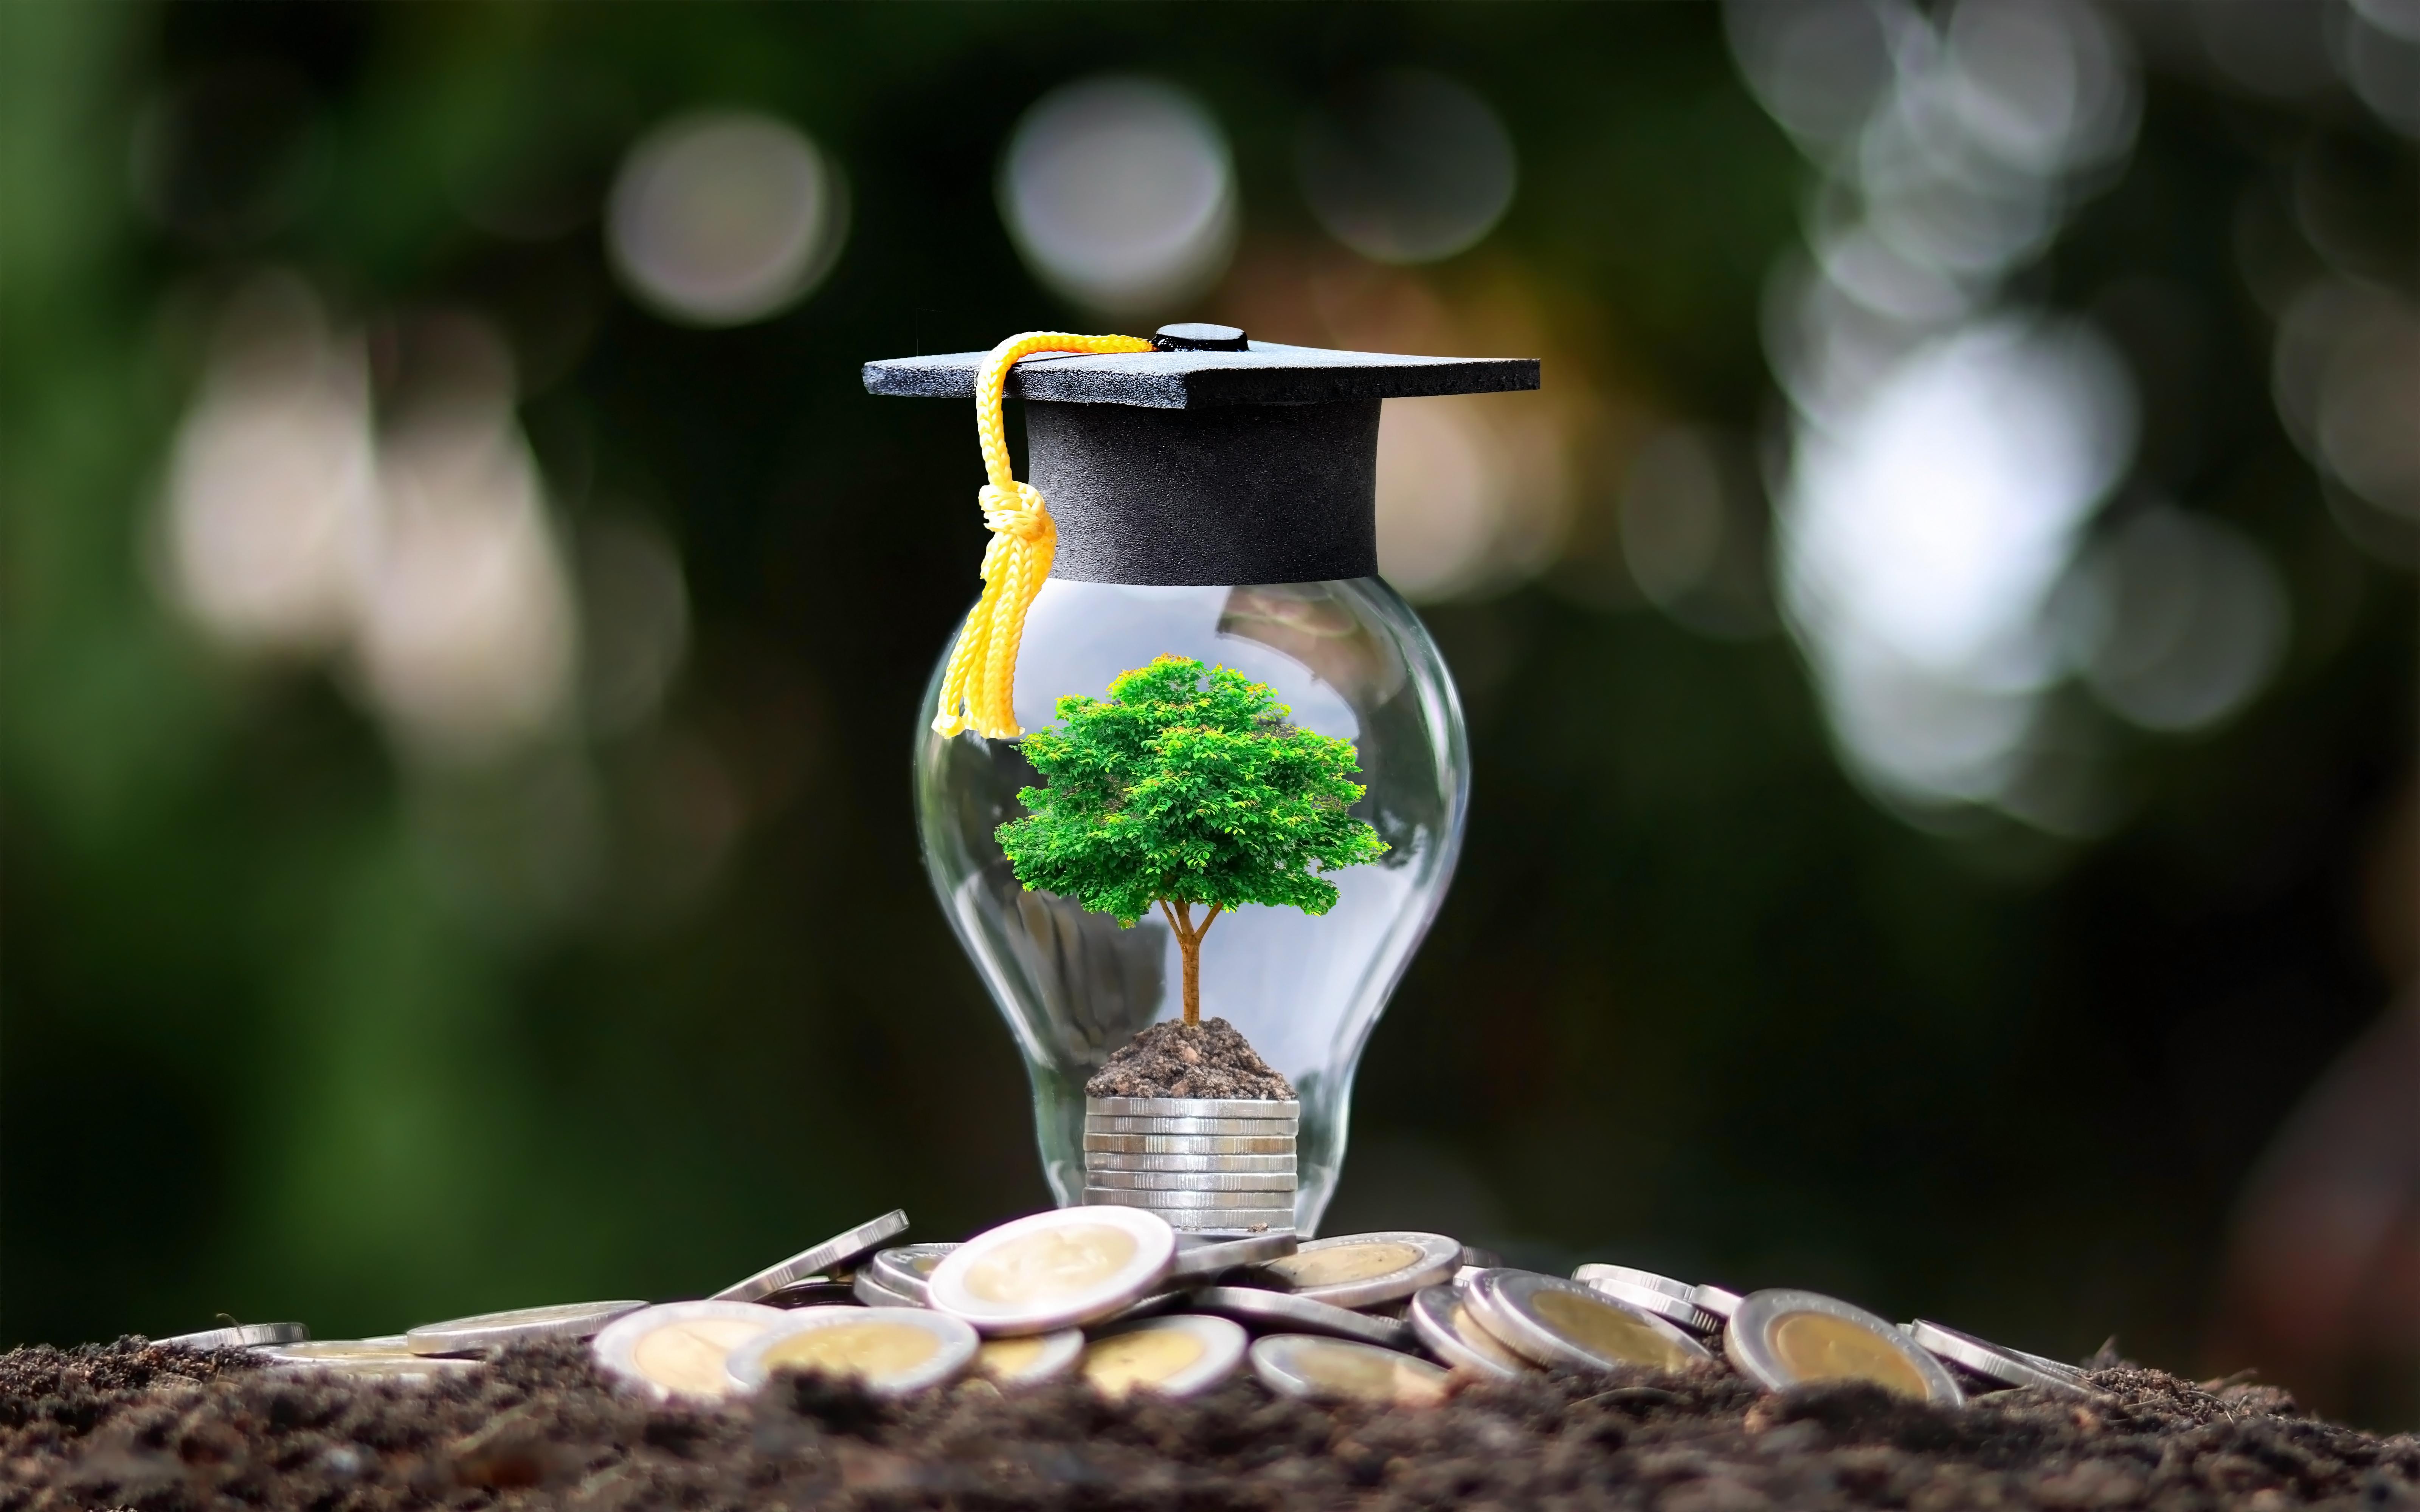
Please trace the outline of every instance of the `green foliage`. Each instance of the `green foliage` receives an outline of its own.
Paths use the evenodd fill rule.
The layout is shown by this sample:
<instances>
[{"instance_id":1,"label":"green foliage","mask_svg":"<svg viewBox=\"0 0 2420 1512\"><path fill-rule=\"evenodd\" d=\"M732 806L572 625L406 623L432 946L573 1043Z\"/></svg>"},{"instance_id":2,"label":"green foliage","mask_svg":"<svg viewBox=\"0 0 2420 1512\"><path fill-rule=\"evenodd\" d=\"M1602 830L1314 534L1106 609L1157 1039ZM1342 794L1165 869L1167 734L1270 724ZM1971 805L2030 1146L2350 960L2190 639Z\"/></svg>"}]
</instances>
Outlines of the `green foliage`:
<instances>
[{"instance_id":1,"label":"green foliage","mask_svg":"<svg viewBox=\"0 0 2420 1512\"><path fill-rule=\"evenodd\" d=\"M1058 701L1059 726L1026 737L1024 754L1052 785L1019 792L1032 816L1001 825L999 838L1024 886L1073 897L1129 926L1157 903L1205 904L1223 911L1246 903L1290 905L1319 916L1337 901L1336 887L1316 874L1373 860L1388 849L1372 827L1346 812L1362 793L1354 746L1293 725L1268 687L1231 670L1172 656L1115 678L1106 701L1074 695Z\"/></svg>"}]
</instances>

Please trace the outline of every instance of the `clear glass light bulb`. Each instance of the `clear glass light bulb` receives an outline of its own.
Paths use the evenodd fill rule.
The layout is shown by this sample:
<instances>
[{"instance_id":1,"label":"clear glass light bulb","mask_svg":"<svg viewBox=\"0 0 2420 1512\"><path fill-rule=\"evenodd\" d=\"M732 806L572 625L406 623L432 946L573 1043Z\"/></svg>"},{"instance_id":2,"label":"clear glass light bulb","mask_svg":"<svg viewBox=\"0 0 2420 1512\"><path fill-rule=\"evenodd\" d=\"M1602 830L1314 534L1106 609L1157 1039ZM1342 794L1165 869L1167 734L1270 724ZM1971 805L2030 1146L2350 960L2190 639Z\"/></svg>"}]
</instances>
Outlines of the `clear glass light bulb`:
<instances>
[{"instance_id":1,"label":"clear glass light bulb","mask_svg":"<svg viewBox=\"0 0 2420 1512\"><path fill-rule=\"evenodd\" d=\"M1221 916L1201 946L1201 1014L1228 1019L1299 1095L1297 1230L1311 1235L1331 1196L1345 1150L1353 1075L1370 1033L1442 899L1460 848L1468 788L1466 739L1455 691L1434 643L1411 609L1378 578L1258 586L1130 586L1050 579L1030 610L1016 676L1016 717L1029 732L1055 723L1055 701L1071 693L1102 698L1117 674L1170 654L1232 668L1270 686L1297 726L1355 742L1366 795L1353 809L1391 848L1379 861L1326 874L1340 891L1335 906L1316 918L1286 907L1248 906ZM1065 898L1023 888L995 838L1000 825L1025 813L1016 792L1045 783L1014 742L931 732L947 647L919 712L915 789L926 866L945 912L985 980L1028 1062L1045 1175L1063 1207L1082 1201L1084 1084L1111 1053L1150 1024L1180 1015L1181 954L1171 930L1149 917L1128 929Z\"/></svg>"}]
</instances>

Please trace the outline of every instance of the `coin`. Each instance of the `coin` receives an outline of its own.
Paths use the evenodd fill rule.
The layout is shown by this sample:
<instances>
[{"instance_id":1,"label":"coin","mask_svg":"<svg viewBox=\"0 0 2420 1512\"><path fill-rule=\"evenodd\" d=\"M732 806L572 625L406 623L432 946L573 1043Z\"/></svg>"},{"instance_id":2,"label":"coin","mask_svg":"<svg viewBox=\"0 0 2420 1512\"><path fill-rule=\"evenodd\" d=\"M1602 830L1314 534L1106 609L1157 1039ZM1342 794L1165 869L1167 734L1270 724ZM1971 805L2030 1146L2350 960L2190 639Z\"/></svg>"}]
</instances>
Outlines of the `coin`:
<instances>
[{"instance_id":1,"label":"coin","mask_svg":"<svg viewBox=\"0 0 2420 1512\"><path fill-rule=\"evenodd\" d=\"M829 1271L876 1248L907 1229L909 1222L903 1211L894 1211L829 1239L712 1295L708 1300L723 1302L755 1302L815 1274Z\"/></svg>"},{"instance_id":2,"label":"coin","mask_svg":"<svg viewBox=\"0 0 2420 1512\"><path fill-rule=\"evenodd\" d=\"M1412 1297L1406 1319L1422 1344L1450 1367L1486 1378L1513 1379L1531 1373L1534 1368L1528 1361L1505 1348L1470 1317L1464 1288L1451 1283L1424 1288Z\"/></svg>"},{"instance_id":3,"label":"coin","mask_svg":"<svg viewBox=\"0 0 2420 1512\"><path fill-rule=\"evenodd\" d=\"M1293 1138L1298 1132L1295 1119L1208 1118L1171 1118L1130 1116L1086 1115L1087 1134L1284 1137Z\"/></svg>"},{"instance_id":4,"label":"coin","mask_svg":"<svg viewBox=\"0 0 2420 1512\"><path fill-rule=\"evenodd\" d=\"M307 1340L311 1336L306 1325L291 1321L237 1325L150 1340L153 1347L175 1347L197 1350L238 1348L256 1348Z\"/></svg>"},{"instance_id":5,"label":"coin","mask_svg":"<svg viewBox=\"0 0 2420 1512\"><path fill-rule=\"evenodd\" d=\"M1230 1236L1294 1231L1296 1217L1292 1208L1245 1209L1189 1209L1144 1207L1139 1204L1115 1204L1136 1206L1157 1216L1180 1231L1207 1235Z\"/></svg>"},{"instance_id":6,"label":"coin","mask_svg":"<svg viewBox=\"0 0 2420 1512\"><path fill-rule=\"evenodd\" d=\"M926 1303L884 1286L871 1270L858 1272L851 1284L851 1295L856 1302L866 1307L902 1307L923 1308Z\"/></svg>"},{"instance_id":7,"label":"coin","mask_svg":"<svg viewBox=\"0 0 2420 1512\"><path fill-rule=\"evenodd\" d=\"M1373 1316L1298 1295L1249 1287L1209 1287L1192 1294L1187 1304L1192 1310L1228 1317L1260 1332L1323 1335L1400 1350L1414 1347L1415 1337L1408 1324L1401 1320Z\"/></svg>"},{"instance_id":8,"label":"coin","mask_svg":"<svg viewBox=\"0 0 2420 1512\"><path fill-rule=\"evenodd\" d=\"M919 1305L925 1305L925 1292L931 1273L940 1260L959 1246L954 1243L921 1243L885 1249L876 1253L866 1262L859 1276L861 1282L870 1277L875 1284Z\"/></svg>"},{"instance_id":9,"label":"coin","mask_svg":"<svg viewBox=\"0 0 2420 1512\"><path fill-rule=\"evenodd\" d=\"M1096 1153L1187 1156L1294 1156L1297 1147L1295 1134L1230 1135L1114 1134L1088 1132L1083 1135L1083 1148L1089 1156Z\"/></svg>"},{"instance_id":10,"label":"coin","mask_svg":"<svg viewBox=\"0 0 2420 1512\"><path fill-rule=\"evenodd\" d=\"M1262 1273L1282 1290L1347 1307L1360 1307L1411 1295L1421 1288L1450 1279L1461 1263L1462 1244L1445 1236L1413 1231L1384 1231L1318 1240L1301 1245L1294 1256L1265 1264Z\"/></svg>"},{"instance_id":11,"label":"coin","mask_svg":"<svg viewBox=\"0 0 2420 1512\"><path fill-rule=\"evenodd\" d=\"M1466 1290L1467 1304L1476 1322L1511 1350L1543 1365L1606 1370L1622 1365L1644 1365L1668 1370L1713 1358L1703 1347L1665 1319L1569 1279L1515 1270L1493 1269L1481 1272Z\"/></svg>"},{"instance_id":12,"label":"coin","mask_svg":"<svg viewBox=\"0 0 2420 1512\"><path fill-rule=\"evenodd\" d=\"M1298 1119L1300 1105L1298 1100L1278 1100L1087 1097L1086 1117L1115 1116L1212 1118Z\"/></svg>"},{"instance_id":13,"label":"coin","mask_svg":"<svg viewBox=\"0 0 2420 1512\"><path fill-rule=\"evenodd\" d=\"M980 1340L972 1326L955 1318L922 1309L875 1310L853 1305L806 1307L788 1313L781 1322L730 1351L724 1367L739 1390L753 1392L778 1369L812 1370L849 1378L876 1396L900 1396L947 1382L962 1373L975 1358Z\"/></svg>"},{"instance_id":14,"label":"coin","mask_svg":"<svg viewBox=\"0 0 2420 1512\"><path fill-rule=\"evenodd\" d=\"M1575 1272L1574 1279L1606 1295L1668 1320L1689 1331L1708 1335L1719 1331L1723 1321L1718 1316L1697 1305L1691 1298L1695 1289L1686 1284L1618 1266L1584 1265ZM1651 1276L1657 1286L1636 1284L1608 1273L1621 1273Z\"/></svg>"},{"instance_id":15,"label":"coin","mask_svg":"<svg viewBox=\"0 0 2420 1512\"><path fill-rule=\"evenodd\" d=\"M1001 1384L1030 1384L1056 1379L1073 1368L1083 1353L1085 1339L1081 1329L1066 1329L1048 1334L984 1339L972 1365L975 1372Z\"/></svg>"},{"instance_id":16,"label":"coin","mask_svg":"<svg viewBox=\"0 0 2420 1512\"><path fill-rule=\"evenodd\" d=\"M1949 1406L1962 1404L1964 1396L1944 1365L1899 1329L1872 1314L1834 1298L1801 1290L1771 1289L1749 1293L1728 1322L1723 1340L1725 1352L1737 1368L1771 1391L1816 1381L1863 1381L1905 1396Z\"/></svg>"},{"instance_id":17,"label":"coin","mask_svg":"<svg viewBox=\"0 0 2420 1512\"><path fill-rule=\"evenodd\" d=\"M1169 1269L1176 1246L1173 1231L1163 1218L1130 1207L1063 1209L1032 1214L981 1233L940 1260L927 1281L929 1305L967 1320L986 1335L1045 1333L1103 1319L1155 1290Z\"/></svg>"},{"instance_id":18,"label":"coin","mask_svg":"<svg viewBox=\"0 0 2420 1512\"><path fill-rule=\"evenodd\" d=\"M1460 1260L1461 1267L1476 1269L1490 1269L1503 1267L1502 1257L1496 1251L1466 1244L1463 1249Z\"/></svg>"},{"instance_id":19,"label":"coin","mask_svg":"<svg viewBox=\"0 0 2420 1512\"><path fill-rule=\"evenodd\" d=\"M1445 1398L1450 1379L1446 1371L1409 1355L1372 1345L1301 1335L1275 1335L1255 1341L1248 1352L1255 1374L1273 1393L1300 1397L1356 1400L1376 1404L1413 1407L1434 1406Z\"/></svg>"},{"instance_id":20,"label":"coin","mask_svg":"<svg viewBox=\"0 0 2420 1512\"><path fill-rule=\"evenodd\" d=\"M1941 1360L1974 1373L1994 1385L2042 1389L2064 1395L2083 1396L2082 1372L2040 1356L2015 1350L1925 1319L1917 1319L1903 1326L1911 1340Z\"/></svg>"},{"instance_id":21,"label":"coin","mask_svg":"<svg viewBox=\"0 0 2420 1512\"><path fill-rule=\"evenodd\" d=\"M756 1304L709 1300L655 1305L614 1320L591 1340L591 1355L600 1368L626 1385L662 1400L676 1396L710 1400L729 1396L735 1388L725 1366L729 1353L793 1315Z\"/></svg>"},{"instance_id":22,"label":"coin","mask_svg":"<svg viewBox=\"0 0 2420 1512\"><path fill-rule=\"evenodd\" d=\"M1184 1396L1219 1383L1234 1371L1246 1353L1247 1338L1243 1328L1224 1319L1188 1314L1125 1323L1102 1333L1087 1342L1078 1367L1085 1380L1102 1394L1116 1399L1139 1389L1171 1396Z\"/></svg>"},{"instance_id":23,"label":"coin","mask_svg":"<svg viewBox=\"0 0 2420 1512\"><path fill-rule=\"evenodd\" d=\"M1692 1289L1691 1300L1699 1306L1723 1319L1729 1319L1744 1299L1743 1295L1721 1287L1710 1284L1699 1284Z\"/></svg>"},{"instance_id":24,"label":"coin","mask_svg":"<svg viewBox=\"0 0 2420 1512\"><path fill-rule=\"evenodd\" d=\"M1291 1176L1298 1169L1293 1154L1176 1154L1136 1153L1088 1150L1084 1163L1087 1172L1238 1173L1281 1173Z\"/></svg>"},{"instance_id":25,"label":"coin","mask_svg":"<svg viewBox=\"0 0 2420 1512\"><path fill-rule=\"evenodd\" d=\"M1127 1190L1141 1192L1291 1194L1297 1188L1295 1172L1135 1172L1090 1168L1085 1178L1090 1188L1108 1191Z\"/></svg>"},{"instance_id":26,"label":"coin","mask_svg":"<svg viewBox=\"0 0 2420 1512\"><path fill-rule=\"evenodd\" d=\"M1089 1205L1131 1206L1155 1210L1164 1214L1171 1211L1237 1209L1291 1209L1292 1193L1259 1191L1233 1192L1217 1191L1203 1192L1159 1190L1143 1191L1087 1186L1086 1195Z\"/></svg>"},{"instance_id":27,"label":"coin","mask_svg":"<svg viewBox=\"0 0 2420 1512\"><path fill-rule=\"evenodd\" d=\"M1611 1281L1632 1288L1658 1292L1684 1302L1692 1301L1695 1287L1649 1271L1609 1263L1592 1262L1580 1265L1572 1272L1570 1278L1591 1286L1600 1281Z\"/></svg>"},{"instance_id":28,"label":"coin","mask_svg":"<svg viewBox=\"0 0 2420 1512\"><path fill-rule=\"evenodd\" d=\"M473 1357L416 1355L406 1346L405 1335L392 1335L354 1340L316 1340L259 1349L258 1354L272 1369L420 1384L479 1368L486 1362Z\"/></svg>"},{"instance_id":29,"label":"coin","mask_svg":"<svg viewBox=\"0 0 2420 1512\"><path fill-rule=\"evenodd\" d=\"M510 1344L549 1338L576 1339L589 1338L613 1320L648 1305L645 1302L627 1300L546 1306L477 1315L413 1327L404 1336L411 1352L423 1355L443 1355L484 1351Z\"/></svg>"},{"instance_id":30,"label":"coin","mask_svg":"<svg viewBox=\"0 0 2420 1512\"><path fill-rule=\"evenodd\" d=\"M786 1286L758 1300L763 1304L789 1311L803 1306L845 1304L855 1300L855 1292L851 1279L817 1274Z\"/></svg>"},{"instance_id":31,"label":"coin","mask_svg":"<svg viewBox=\"0 0 2420 1512\"><path fill-rule=\"evenodd\" d=\"M1224 1240L1208 1239L1195 1234L1180 1234L1169 1278L1211 1275L1236 1267L1263 1262L1294 1254L1300 1244L1295 1233L1288 1230Z\"/></svg>"}]
</instances>

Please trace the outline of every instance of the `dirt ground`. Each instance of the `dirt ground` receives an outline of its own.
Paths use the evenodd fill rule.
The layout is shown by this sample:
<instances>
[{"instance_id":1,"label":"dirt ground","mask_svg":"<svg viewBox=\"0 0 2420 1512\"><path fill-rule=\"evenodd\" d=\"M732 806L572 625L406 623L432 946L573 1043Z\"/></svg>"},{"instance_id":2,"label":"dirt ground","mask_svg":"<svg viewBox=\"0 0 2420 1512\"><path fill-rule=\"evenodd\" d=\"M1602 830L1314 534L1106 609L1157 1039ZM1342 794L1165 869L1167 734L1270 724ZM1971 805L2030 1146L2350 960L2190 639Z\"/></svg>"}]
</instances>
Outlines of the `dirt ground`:
<instances>
[{"instance_id":1,"label":"dirt ground","mask_svg":"<svg viewBox=\"0 0 2420 1512\"><path fill-rule=\"evenodd\" d=\"M66 1351L37 1346L0 1355L0 1509L72 1507L339 1509L399 1507L1153 1509L1636 1507L1672 1512L1741 1512L1760 1508L2420 1508L2420 1437L2378 1437L2301 1416L2284 1394L2252 1385L2199 1385L2106 1361L2089 1402L2007 1391L1947 1412L1855 1386L1770 1396L1716 1364L1684 1375L1559 1376L1465 1388L1432 1411L1331 1408L1274 1397L1246 1377L1193 1400L1108 1403L1076 1383L1012 1394L973 1383L889 1405L817 1378L783 1378L755 1400L709 1411L645 1405L608 1387L576 1344L509 1350L490 1366L420 1387L273 1372L234 1351L196 1353L128 1340Z\"/></svg>"}]
</instances>

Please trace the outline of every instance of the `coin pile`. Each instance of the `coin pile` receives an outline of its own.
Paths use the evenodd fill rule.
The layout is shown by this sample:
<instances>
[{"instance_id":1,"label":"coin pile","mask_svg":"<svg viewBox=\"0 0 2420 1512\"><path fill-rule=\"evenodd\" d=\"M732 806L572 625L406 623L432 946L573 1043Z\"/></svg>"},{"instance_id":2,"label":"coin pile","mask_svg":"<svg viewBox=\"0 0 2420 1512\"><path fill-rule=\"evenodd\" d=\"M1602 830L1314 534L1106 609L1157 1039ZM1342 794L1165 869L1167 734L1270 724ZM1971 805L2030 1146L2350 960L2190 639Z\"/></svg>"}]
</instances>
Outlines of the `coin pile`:
<instances>
[{"instance_id":1,"label":"coin pile","mask_svg":"<svg viewBox=\"0 0 2420 1512\"><path fill-rule=\"evenodd\" d=\"M1179 1231L1248 1231L1295 1228L1299 1102L1290 1100L1087 1097L1084 1132L1085 1203L1151 1211Z\"/></svg>"},{"instance_id":2,"label":"coin pile","mask_svg":"<svg viewBox=\"0 0 2420 1512\"><path fill-rule=\"evenodd\" d=\"M897 1211L849 1229L701 1301L563 1304L466 1318L371 1339L312 1341L301 1323L234 1325L158 1343L256 1350L273 1367L413 1384L473 1369L502 1346L539 1339L586 1339L597 1369L628 1390L660 1400L709 1403L756 1392L785 1369L851 1377L875 1395L902 1396L977 1376L1001 1388L1074 1375L1110 1398L1146 1391L1173 1398L1210 1389L1247 1370L1273 1393L1419 1408L1444 1399L1456 1381L1514 1379L1545 1369L1693 1368L1721 1361L1769 1390L1856 1381L1951 1408L1975 1393L2017 1387L2080 1396L2090 1388L2082 1369L1920 1319L1900 1327L1836 1298L1788 1288L1739 1293L1609 1263L1581 1265L1569 1279L1510 1267L1445 1235L1396 1230L1299 1242L1290 1227L1229 1236L1179 1231L1164 1214L1137 1205L1099 1202L1017 1218L957 1244L891 1244L908 1226Z\"/></svg>"}]
</instances>

